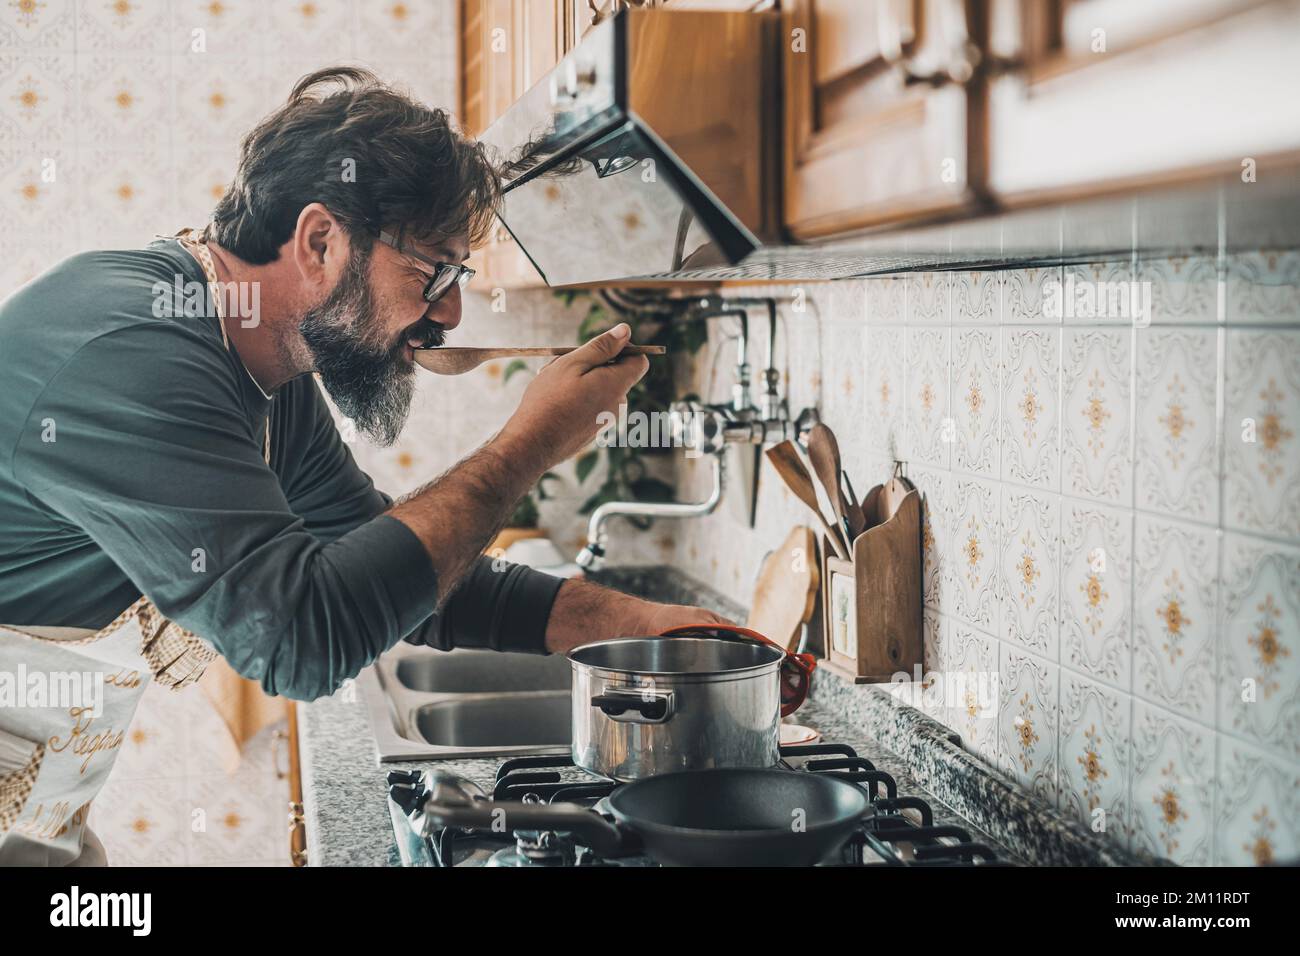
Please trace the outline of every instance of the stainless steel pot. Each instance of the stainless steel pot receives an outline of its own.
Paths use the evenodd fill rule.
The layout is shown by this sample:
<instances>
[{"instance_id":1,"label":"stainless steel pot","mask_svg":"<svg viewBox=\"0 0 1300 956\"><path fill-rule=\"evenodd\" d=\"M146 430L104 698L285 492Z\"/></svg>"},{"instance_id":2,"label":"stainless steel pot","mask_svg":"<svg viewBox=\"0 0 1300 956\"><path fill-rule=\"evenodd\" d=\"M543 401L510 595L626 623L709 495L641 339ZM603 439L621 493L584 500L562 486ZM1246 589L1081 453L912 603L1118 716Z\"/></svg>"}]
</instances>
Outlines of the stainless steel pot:
<instances>
[{"instance_id":1,"label":"stainless steel pot","mask_svg":"<svg viewBox=\"0 0 1300 956\"><path fill-rule=\"evenodd\" d=\"M598 642L574 649L568 655L572 668L572 756L576 765L593 773L623 782L675 771L717 768L767 768L778 764L781 706L779 671L785 656L780 648L747 640L697 636L626 638Z\"/></svg>"}]
</instances>

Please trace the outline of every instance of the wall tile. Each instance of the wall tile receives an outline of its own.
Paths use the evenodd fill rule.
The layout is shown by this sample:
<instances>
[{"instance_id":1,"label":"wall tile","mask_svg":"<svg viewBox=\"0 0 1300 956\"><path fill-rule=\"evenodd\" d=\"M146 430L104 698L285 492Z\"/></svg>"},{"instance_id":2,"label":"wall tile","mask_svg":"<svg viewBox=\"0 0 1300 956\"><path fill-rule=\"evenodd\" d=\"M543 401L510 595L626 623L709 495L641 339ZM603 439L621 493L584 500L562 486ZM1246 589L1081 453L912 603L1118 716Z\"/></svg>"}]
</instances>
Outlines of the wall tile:
<instances>
[{"instance_id":1,"label":"wall tile","mask_svg":"<svg viewBox=\"0 0 1300 956\"><path fill-rule=\"evenodd\" d=\"M1062 473L1063 491L1068 494L1102 499L1117 504L1129 505L1132 498L1132 463L1130 431L1130 409L1131 335L1128 330L1092 330L1068 329L1065 333L1063 352L1063 384Z\"/></svg>"},{"instance_id":2,"label":"wall tile","mask_svg":"<svg viewBox=\"0 0 1300 956\"><path fill-rule=\"evenodd\" d=\"M1226 343L1224 526L1300 538L1300 331L1260 331L1229 330Z\"/></svg>"},{"instance_id":3,"label":"wall tile","mask_svg":"<svg viewBox=\"0 0 1300 956\"><path fill-rule=\"evenodd\" d=\"M123 3L118 0L77 0L77 47L79 51L143 51L164 52L170 41L170 5L167 0L133 0L129 3Z\"/></svg>"},{"instance_id":4,"label":"wall tile","mask_svg":"<svg viewBox=\"0 0 1300 956\"><path fill-rule=\"evenodd\" d=\"M998 442L999 348L998 330L994 328L953 328L952 403L954 440L952 444L952 468L995 479L998 475L1000 450Z\"/></svg>"},{"instance_id":5,"label":"wall tile","mask_svg":"<svg viewBox=\"0 0 1300 956\"><path fill-rule=\"evenodd\" d=\"M1054 662L1059 659L1060 618L1059 607L1060 541L1060 497L1049 493L1037 493L1004 484L1001 488L1001 512L998 547L999 553L998 598L999 638Z\"/></svg>"},{"instance_id":6,"label":"wall tile","mask_svg":"<svg viewBox=\"0 0 1300 956\"><path fill-rule=\"evenodd\" d=\"M865 280L866 296L867 320L870 324L903 324L906 320L906 279L902 277L885 277Z\"/></svg>"},{"instance_id":7,"label":"wall tile","mask_svg":"<svg viewBox=\"0 0 1300 956\"><path fill-rule=\"evenodd\" d=\"M1213 843L1215 748L1214 732L1140 700L1135 700L1133 725L1132 846L1185 865L1209 865Z\"/></svg>"},{"instance_id":8,"label":"wall tile","mask_svg":"<svg viewBox=\"0 0 1300 956\"><path fill-rule=\"evenodd\" d=\"M945 697L946 706L945 723L960 734L964 748L990 762L996 763L999 695L998 641L956 620L950 622L944 639L949 649L943 663L947 685Z\"/></svg>"},{"instance_id":9,"label":"wall tile","mask_svg":"<svg viewBox=\"0 0 1300 956\"><path fill-rule=\"evenodd\" d=\"M344 58L354 55L354 40L356 36L356 23L353 4L347 0L315 0L309 3L279 3L269 5L270 27L275 35L297 37L299 42L315 56L321 59ZM372 3L363 6L370 9L377 5Z\"/></svg>"},{"instance_id":10,"label":"wall tile","mask_svg":"<svg viewBox=\"0 0 1300 956\"><path fill-rule=\"evenodd\" d=\"M1060 288L1063 281L1063 269L1059 266L1007 270L1003 275L1003 300L1002 319L1004 323L1020 325L1036 325L1061 323L1060 311L1053 306L1053 293Z\"/></svg>"},{"instance_id":11,"label":"wall tile","mask_svg":"<svg viewBox=\"0 0 1300 956\"><path fill-rule=\"evenodd\" d=\"M223 57L271 52L280 53L280 35L274 31L270 19L270 10L287 4L268 4L252 0L225 0L215 3L210 0L174 0L169 51L181 55L177 65L183 65L188 58L208 55ZM288 34L295 37L296 30Z\"/></svg>"},{"instance_id":12,"label":"wall tile","mask_svg":"<svg viewBox=\"0 0 1300 956\"><path fill-rule=\"evenodd\" d=\"M1150 316L1145 313L1145 302L1140 296L1134 300L1133 271L1130 260L1066 265L1063 270L1063 284L1060 291L1058 308L1061 319L1068 325L1122 325L1149 324Z\"/></svg>"},{"instance_id":13,"label":"wall tile","mask_svg":"<svg viewBox=\"0 0 1300 956\"><path fill-rule=\"evenodd\" d=\"M907 318L908 324L931 325L947 325L951 322L952 274L945 272L911 273L906 276Z\"/></svg>"},{"instance_id":14,"label":"wall tile","mask_svg":"<svg viewBox=\"0 0 1300 956\"><path fill-rule=\"evenodd\" d=\"M1130 687L1132 658L1130 608L1132 540L1132 520L1130 513L1063 500L1062 533L1061 601L1062 607L1061 664L1127 691Z\"/></svg>"},{"instance_id":15,"label":"wall tile","mask_svg":"<svg viewBox=\"0 0 1300 956\"><path fill-rule=\"evenodd\" d=\"M1218 322L1219 284L1218 266L1215 257L1207 255L1144 260L1138 263L1137 281L1150 287L1151 324L1179 323L1194 324L1213 324Z\"/></svg>"},{"instance_id":16,"label":"wall tile","mask_svg":"<svg viewBox=\"0 0 1300 956\"><path fill-rule=\"evenodd\" d=\"M905 452L907 461L944 468L949 468L952 444L944 438L951 433L949 405L949 349L950 329L909 327L907 331L907 393L905 431Z\"/></svg>"},{"instance_id":17,"label":"wall tile","mask_svg":"<svg viewBox=\"0 0 1300 956\"><path fill-rule=\"evenodd\" d=\"M1217 619L1219 551L1217 532L1195 526L1155 519L1139 514L1136 519L1135 542L1134 694L1206 725L1213 725Z\"/></svg>"},{"instance_id":18,"label":"wall tile","mask_svg":"<svg viewBox=\"0 0 1300 956\"><path fill-rule=\"evenodd\" d=\"M1219 660L1218 729L1246 738L1293 761L1300 759L1300 549L1229 533L1224 540Z\"/></svg>"},{"instance_id":19,"label":"wall tile","mask_svg":"<svg viewBox=\"0 0 1300 956\"><path fill-rule=\"evenodd\" d=\"M1059 741L1058 745L1060 808L1097 832L1104 832L1123 844L1128 844L1130 833L1131 696L1109 687L1092 682L1062 667L1061 673Z\"/></svg>"},{"instance_id":20,"label":"wall tile","mask_svg":"<svg viewBox=\"0 0 1300 956\"><path fill-rule=\"evenodd\" d=\"M866 416L865 425L870 446L873 452L886 460L904 457L904 441L903 430L905 418L904 408L907 398L905 386L906 360L905 330L901 327L885 328L868 326L863 388ZM858 487L859 495L865 494L865 489Z\"/></svg>"},{"instance_id":21,"label":"wall tile","mask_svg":"<svg viewBox=\"0 0 1300 956\"><path fill-rule=\"evenodd\" d=\"M41 2L5 4L0 10L0 50L31 50L42 49L72 52L75 45L75 0L41 0Z\"/></svg>"},{"instance_id":22,"label":"wall tile","mask_svg":"<svg viewBox=\"0 0 1300 956\"><path fill-rule=\"evenodd\" d=\"M911 479L922 495L922 580L923 602L928 608L947 608L951 591L947 569L951 561L953 534L952 503L952 477L949 473L932 469L915 468L910 471Z\"/></svg>"},{"instance_id":23,"label":"wall tile","mask_svg":"<svg viewBox=\"0 0 1300 956\"><path fill-rule=\"evenodd\" d=\"M1057 801L1057 736L1060 669L1057 665L1018 651L1006 644L1000 644L999 665L998 766L1022 784L1053 804Z\"/></svg>"},{"instance_id":24,"label":"wall tile","mask_svg":"<svg viewBox=\"0 0 1300 956\"><path fill-rule=\"evenodd\" d=\"M1265 250L1260 252L1235 253L1228 256L1226 266L1227 303L1226 315L1228 323L1300 324L1300 250Z\"/></svg>"},{"instance_id":25,"label":"wall tile","mask_svg":"<svg viewBox=\"0 0 1300 956\"><path fill-rule=\"evenodd\" d=\"M947 610L960 620L991 635L997 625L998 545L999 502L996 484L990 482L954 476L950 515L952 533L947 570L953 600Z\"/></svg>"},{"instance_id":26,"label":"wall tile","mask_svg":"<svg viewBox=\"0 0 1300 956\"><path fill-rule=\"evenodd\" d=\"M1055 491L1060 489L1060 442L1059 357L1060 331L1052 329L1003 329L1000 360L1001 430L1001 479Z\"/></svg>"},{"instance_id":27,"label":"wall tile","mask_svg":"<svg viewBox=\"0 0 1300 956\"><path fill-rule=\"evenodd\" d=\"M165 149L169 141L170 127L159 118L171 114L171 58L162 54L147 54L138 56L96 56L83 58L79 69L80 97L80 134L82 141L106 148Z\"/></svg>"},{"instance_id":28,"label":"wall tile","mask_svg":"<svg viewBox=\"0 0 1300 956\"><path fill-rule=\"evenodd\" d=\"M998 324L1002 318L1003 273L996 271L953 273L952 312L953 325L975 325Z\"/></svg>"},{"instance_id":29,"label":"wall tile","mask_svg":"<svg viewBox=\"0 0 1300 956\"><path fill-rule=\"evenodd\" d=\"M1300 852L1300 772L1294 764L1288 765L1226 735L1218 735L1218 825L1215 843L1215 864L1223 866L1269 865L1296 859Z\"/></svg>"},{"instance_id":30,"label":"wall tile","mask_svg":"<svg viewBox=\"0 0 1300 956\"><path fill-rule=\"evenodd\" d=\"M40 53L16 55L0 49L0 147L43 147L75 144L77 111L76 58L70 53Z\"/></svg>"},{"instance_id":31,"label":"wall tile","mask_svg":"<svg viewBox=\"0 0 1300 956\"><path fill-rule=\"evenodd\" d=\"M1142 329L1137 332L1135 490L1136 506L1212 524L1217 523L1219 511L1219 453L1216 418L1218 332L1214 330L1180 329Z\"/></svg>"}]
</instances>

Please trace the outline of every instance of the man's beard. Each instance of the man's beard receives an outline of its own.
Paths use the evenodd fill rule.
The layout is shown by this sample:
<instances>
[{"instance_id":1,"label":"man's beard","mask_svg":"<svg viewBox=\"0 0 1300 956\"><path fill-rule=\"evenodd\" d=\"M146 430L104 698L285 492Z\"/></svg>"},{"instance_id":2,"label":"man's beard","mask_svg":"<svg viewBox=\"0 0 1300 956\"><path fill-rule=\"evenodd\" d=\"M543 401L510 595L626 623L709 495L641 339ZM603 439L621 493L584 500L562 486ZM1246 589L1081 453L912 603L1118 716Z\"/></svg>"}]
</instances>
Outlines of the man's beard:
<instances>
[{"instance_id":1,"label":"man's beard","mask_svg":"<svg viewBox=\"0 0 1300 956\"><path fill-rule=\"evenodd\" d=\"M439 324L422 319L391 344L382 340L366 269L370 256L353 249L341 279L323 304L306 311L298 326L326 390L342 414L350 418L361 432L384 448L395 443L408 416L414 390L414 367L404 359L408 335L419 333L429 344L440 345L445 334Z\"/></svg>"}]
</instances>

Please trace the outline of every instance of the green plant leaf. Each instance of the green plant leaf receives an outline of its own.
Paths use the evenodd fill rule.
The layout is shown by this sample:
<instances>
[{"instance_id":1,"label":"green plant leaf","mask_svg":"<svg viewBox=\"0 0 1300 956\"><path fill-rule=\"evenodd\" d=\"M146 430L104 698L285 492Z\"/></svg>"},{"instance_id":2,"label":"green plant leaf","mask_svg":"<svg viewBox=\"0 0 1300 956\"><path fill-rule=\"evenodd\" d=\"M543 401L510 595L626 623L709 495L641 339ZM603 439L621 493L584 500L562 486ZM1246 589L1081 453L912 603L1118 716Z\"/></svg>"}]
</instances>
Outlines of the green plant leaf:
<instances>
[{"instance_id":1,"label":"green plant leaf","mask_svg":"<svg viewBox=\"0 0 1300 956\"><path fill-rule=\"evenodd\" d=\"M522 359L514 359L508 363L503 373L502 382L504 384L508 382L513 375L517 372L527 369L527 363Z\"/></svg>"},{"instance_id":2,"label":"green plant leaf","mask_svg":"<svg viewBox=\"0 0 1300 956\"><path fill-rule=\"evenodd\" d=\"M577 481L580 486L583 483L595 467L599 459L599 450L592 450L583 454L577 459L575 467Z\"/></svg>"},{"instance_id":3,"label":"green plant leaf","mask_svg":"<svg viewBox=\"0 0 1300 956\"><path fill-rule=\"evenodd\" d=\"M537 495L539 500L548 500L549 494L546 490L546 481L554 481L563 484L563 480L560 476L553 472L547 471L537 480L536 487Z\"/></svg>"}]
</instances>

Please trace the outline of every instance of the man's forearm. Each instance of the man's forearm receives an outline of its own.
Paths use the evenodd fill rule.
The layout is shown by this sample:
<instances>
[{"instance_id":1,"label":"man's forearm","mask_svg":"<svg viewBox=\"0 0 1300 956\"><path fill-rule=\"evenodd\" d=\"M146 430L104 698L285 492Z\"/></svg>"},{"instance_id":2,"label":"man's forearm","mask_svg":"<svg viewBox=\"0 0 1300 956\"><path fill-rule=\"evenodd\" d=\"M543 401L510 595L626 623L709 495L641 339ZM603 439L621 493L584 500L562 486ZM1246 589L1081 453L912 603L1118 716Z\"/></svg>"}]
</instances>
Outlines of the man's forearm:
<instances>
[{"instance_id":1,"label":"man's forearm","mask_svg":"<svg viewBox=\"0 0 1300 956\"><path fill-rule=\"evenodd\" d=\"M443 604L503 525L516 503L534 482L541 470L533 464L525 449L512 445L498 436L438 478L394 504L386 513L408 526L426 548L437 574L439 605Z\"/></svg>"},{"instance_id":2,"label":"man's forearm","mask_svg":"<svg viewBox=\"0 0 1300 956\"><path fill-rule=\"evenodd\" d=\"M552 606L545 634L545 648L552 653L562 653L580 645L610 638L628 636L647 636L649 602L579 579L569 579L560 589Z\"/></svg>"}]
</instances>

